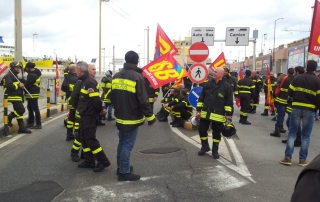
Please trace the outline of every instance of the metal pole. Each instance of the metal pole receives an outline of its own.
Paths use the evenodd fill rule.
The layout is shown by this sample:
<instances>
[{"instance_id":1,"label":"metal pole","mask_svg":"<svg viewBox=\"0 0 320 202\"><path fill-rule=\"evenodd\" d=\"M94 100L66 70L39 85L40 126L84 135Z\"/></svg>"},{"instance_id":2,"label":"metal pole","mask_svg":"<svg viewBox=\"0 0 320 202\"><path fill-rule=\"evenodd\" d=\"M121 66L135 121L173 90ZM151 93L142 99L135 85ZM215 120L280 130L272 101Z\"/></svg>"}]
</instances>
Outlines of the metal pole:
<instances>
[{"instance_id":1,"label":"metal pole","mask_svg":"<svg viewBox=\"0 0 320 202\"><path fill-rule=\"evenodd\" d=\"M99 0L99 75L101 75L101 14L102 0Z\"/></svg>"},{"instance_id":2,"label":"metal pole","mask_svg":"<svg viewBox=\"0 0 320 202\"><path fill-rule=\"evenodd\" d=\"M21 6L21 0L15 0L15 36L15 61L19 61L22 62L22 27Z\"/></svg>"},{"instance_id":3,"label":"metal pole","mask_svg":"<svg viewBox=\"0 0 320 202\"><path fill-rule=\"evenodd\" d=\"M147 26L147 65L149 62L149 26Z\"/></svg>"},{"instance_id":4,"label":"metal pole","mask_svg":"<svg viewBox=\"0 0 320 202\"><path fill-rule=\"evenodd\" d=\"M113 65L113 74L115 74L115 70L116 72L115 67L115 47L113 44L113 63L112 61Z\"/></svg>"},{"instance_id":5,"label":"metal pole","mask_svg":"<svg viewBox=\"0 0 320 202\"><path fill-rule=\"evenodd\" d=\"M253 50L253 64L252 65L253 71L255 71L256 59L256 38L253 43L254 43Z\"/></svg>"},{"instance_id":6,"label":"metal pole","mask_svg":"<svg viewBox=\"0 0 320 202\"><path fill-rule=\"evenodd\" d=\"M276 22L278 20L275 20L274 27L274 39L273 50L273 54L272 58L273 56L272 60L273 62L272 61L272 66L270 67L272 67L270 71L274 71L275 65L275 36Z\"/></svg>"},{"instance_id":7,"label":"metal pole","mask_svg":"<svg viewBox=\"0 0 320 202\"><path fill-rule=\"evenodd\" d=\"M145 58L146 60L145 49L145 30L144 32L144 41L143 45L144 47L143 52L144 50L143 57L143 61L144 65L143 63L144 67L146 65Z\"/></svg>"},{"instance_id":8,"label":"metal pole","mask_svg":"<svg viewBox=\"0 0 320 202\"><path fill-rule=\"evenodd\" d=\"M106 61L105 54L105 50L106 52L105 48L103 48L104 52L104 61L103 59L104 63L103 65L104 73L106 71L105 66L105 59Z\"/></svg>"},{"instance_id":9,"label":"metal pole","mask_svg":"<svg viewBox=\"0 0 320 202\"><path fill-rule=\"evenodd\" d=\"M185 63L185 41L186 40L182 41L183 45L183 66L184 68L186 64Z\"/></svg>"}]
</instances>

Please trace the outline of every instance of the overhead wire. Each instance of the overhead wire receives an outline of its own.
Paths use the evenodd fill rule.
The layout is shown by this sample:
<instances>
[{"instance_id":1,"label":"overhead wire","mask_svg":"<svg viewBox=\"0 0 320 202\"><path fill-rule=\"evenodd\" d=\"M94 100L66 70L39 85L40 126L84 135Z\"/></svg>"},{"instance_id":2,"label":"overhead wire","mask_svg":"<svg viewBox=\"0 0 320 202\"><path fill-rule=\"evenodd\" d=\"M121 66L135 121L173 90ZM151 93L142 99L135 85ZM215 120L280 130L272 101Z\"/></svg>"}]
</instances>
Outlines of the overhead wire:
<instances>
[{"instance_id":1,"label":"overhead wire","mask_svg":"<svg viewBox=\"0 0 320 202\"><path fill-rule=\"evenodd\" d=\"M102 2L115 12L122 17L132 23L136 25L139 25L137 24L126 17L120 13L110 6L105 2Z\"/></svg>"},{"instance_id":2,"label":"overhead wire","mask_svg":"<svg viewBox=\"0 0 320 202\"><path fill-rule=\"evenodd\" d=\"M130 15L118 6L112 1L110 0L111 4L112 3L123 12L129 16L130 16Z\"/></svg>"}]
</instances>

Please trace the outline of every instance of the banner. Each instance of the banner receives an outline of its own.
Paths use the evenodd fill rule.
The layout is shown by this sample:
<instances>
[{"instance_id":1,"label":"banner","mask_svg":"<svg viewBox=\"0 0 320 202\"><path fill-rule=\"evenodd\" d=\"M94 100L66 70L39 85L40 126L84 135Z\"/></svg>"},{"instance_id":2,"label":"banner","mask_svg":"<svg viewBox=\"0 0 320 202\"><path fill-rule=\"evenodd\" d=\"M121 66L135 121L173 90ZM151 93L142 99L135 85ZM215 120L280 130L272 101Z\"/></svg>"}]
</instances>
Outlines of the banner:
<instances>
[{"instance_id":1,"label":"banner","mask_svg":"<svg viewBox=\"0 0 320 202\"><path fill-rule=\"evenodd\" d=\"M0 76L8 67L3 61L0 65Z\"/></svg>"},{"instance_id":2,"label":"banner","mask_svg":"<svg viewBox=\"0 0 320 202\"><path fill-rule=\"evenodd\" d=\"M164 55L163 55L149 64L142 68L143 72L143 76L147 78L154 89L156 89L166 84L175 80L180 77L183 77L185 73L184 74L185 69L182 68L174 58L172 54L168 53Z\"/></svg>"},{"instance_id":3,"label":"banner","mask_svg":"<svg viewBox=\"0 0 320 202\"><path fill-rule=\"evenodd\" d=\"M319 0L315 0L313 16L311 28L309 44L308 48L308 52L311 53L318 55L320 55L320 8L319 4L320 4Z\"/></svg>"},{"instance_id":4,"label":"banner","mask_svg":"<svg viewBox=\"0 0 320 202\"><path fill-rule=\"evenodd\" d=\"M173 85L172 88L177 88L179 85L180 84L182 83L184 77L188 76L188 73L185 68L182 68L182 74L181 72L179 76Z\"/></svg>"},{"instance_id":5,"label":"banner","mask_svg":"<svg viewBox=\"0 0 320 202\"><path fill-rule=\"evenodd\" d=\"M56 79L55 77L56 81L56 86L55 88L56 94L57 97L59 94L60 87L58 86L60 86L59 81L59 74L58 63L57 54L56 57Z\"/></svg>"},{"instance_id":6,"label":"banner","mask_svg":"<svg viewBox=\"0 0 320 202\"><path fill-rule=\"evenodd\" d=\"M226 61L223 51L216 59L209 67L209 68L213 69L217 67L221 67L225 65L226 65Z\"/></svg>"},{"instance_id":7,"label":"banner","mask_svg":"<svg viewBox=\"0 0 320 202\"><path fill-rule=\"evenodd\" d=\"M270 105L269 106L269 111L272 113L274 110L274 102L272 94L272 89L270 75L270 70L268 65L266 66L267 72L267 92L266 97L267 95L266 104Z\"/></svg>"},{"instance_id":8,"label":"banner","mask_svg":"<svg viewBox=\"0 0 320 202\"><path fill-rule=\"evenodd\" d=\"M161 27L158 23L157 25L157 29L156 36L155 48L154 59L155 60L163 55L167 54L168 53L173 55L178 52L178 51L173 44ZM147 62L149 62L148 60Z\"/></svg>"},{"instance_id":9,"label":"banner","mask_svg":"<svg viewBox=\"0 0 320 202\"><path fill-rule=\"evenodd\" d=\"M242 79L243 77L243 71L242 66L240 66L238 74L238 81Z\"/></svg>"}]
</instances>

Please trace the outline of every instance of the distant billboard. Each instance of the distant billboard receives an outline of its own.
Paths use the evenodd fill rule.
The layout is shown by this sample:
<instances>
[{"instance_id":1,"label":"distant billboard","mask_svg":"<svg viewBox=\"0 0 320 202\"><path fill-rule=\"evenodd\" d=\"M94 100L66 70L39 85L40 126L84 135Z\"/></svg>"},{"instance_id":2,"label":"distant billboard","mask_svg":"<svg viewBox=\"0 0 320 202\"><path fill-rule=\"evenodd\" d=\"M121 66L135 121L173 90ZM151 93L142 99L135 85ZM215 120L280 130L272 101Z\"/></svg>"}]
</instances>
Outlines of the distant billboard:
<instances>
[{"instance_id":1,"label":"distant billboard","mask_svg":"<svg viewBox=\"0 0 320 202\"><path fill-rule=\"evenodd\" d=\"M317 61L318 67L317 66L317 71L320 71L320 58L319 56L308 52L308 46L305 46L305 63L309 60L313 60Z\"/></svg>"},{"instance_id":2,"label":"distant billboard","mask_svg":"<svg viewBox=\"0 0 320 202\"><path fill-rule=\"evenodd\" d=\"M305 46L297 46L297 47L289 49L288 52L288 68L293 68L297 66L304 66L305 62Z\"/></svg>"},{"instance_id":3,"label":"distant billboard","mask_svg":"<svg viewBox=\"0 0 320 202\"><path fill-rule=\"evenodd\" d=\"M267 65L270 69L271 65L271 55L267 55L259 57L256 60L256 71L258 71L260 75L265 75L266 73Z\"/></svg>"}]
</instances>

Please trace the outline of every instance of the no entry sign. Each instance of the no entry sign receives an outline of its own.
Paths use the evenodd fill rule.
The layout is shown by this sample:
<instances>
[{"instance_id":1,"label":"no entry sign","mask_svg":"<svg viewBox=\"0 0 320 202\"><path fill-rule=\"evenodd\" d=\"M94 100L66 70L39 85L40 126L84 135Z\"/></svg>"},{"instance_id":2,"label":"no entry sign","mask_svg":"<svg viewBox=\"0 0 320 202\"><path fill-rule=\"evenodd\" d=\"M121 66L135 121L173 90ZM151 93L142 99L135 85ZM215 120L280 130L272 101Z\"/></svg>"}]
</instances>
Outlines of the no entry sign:
<instances>
[{"instance_id":1,"label":"no entry sign","mask_svg":"<svg viewBox=\"0 0 320 202\"><path fill-rule=\"evenodd\" d=\"M207 45L201 42L197 42L193 44L192 44L189 49L189 55L192 60L196 62L202 62L208 58L209 54L209 49Z\"/></svg>"}]
</instances>

